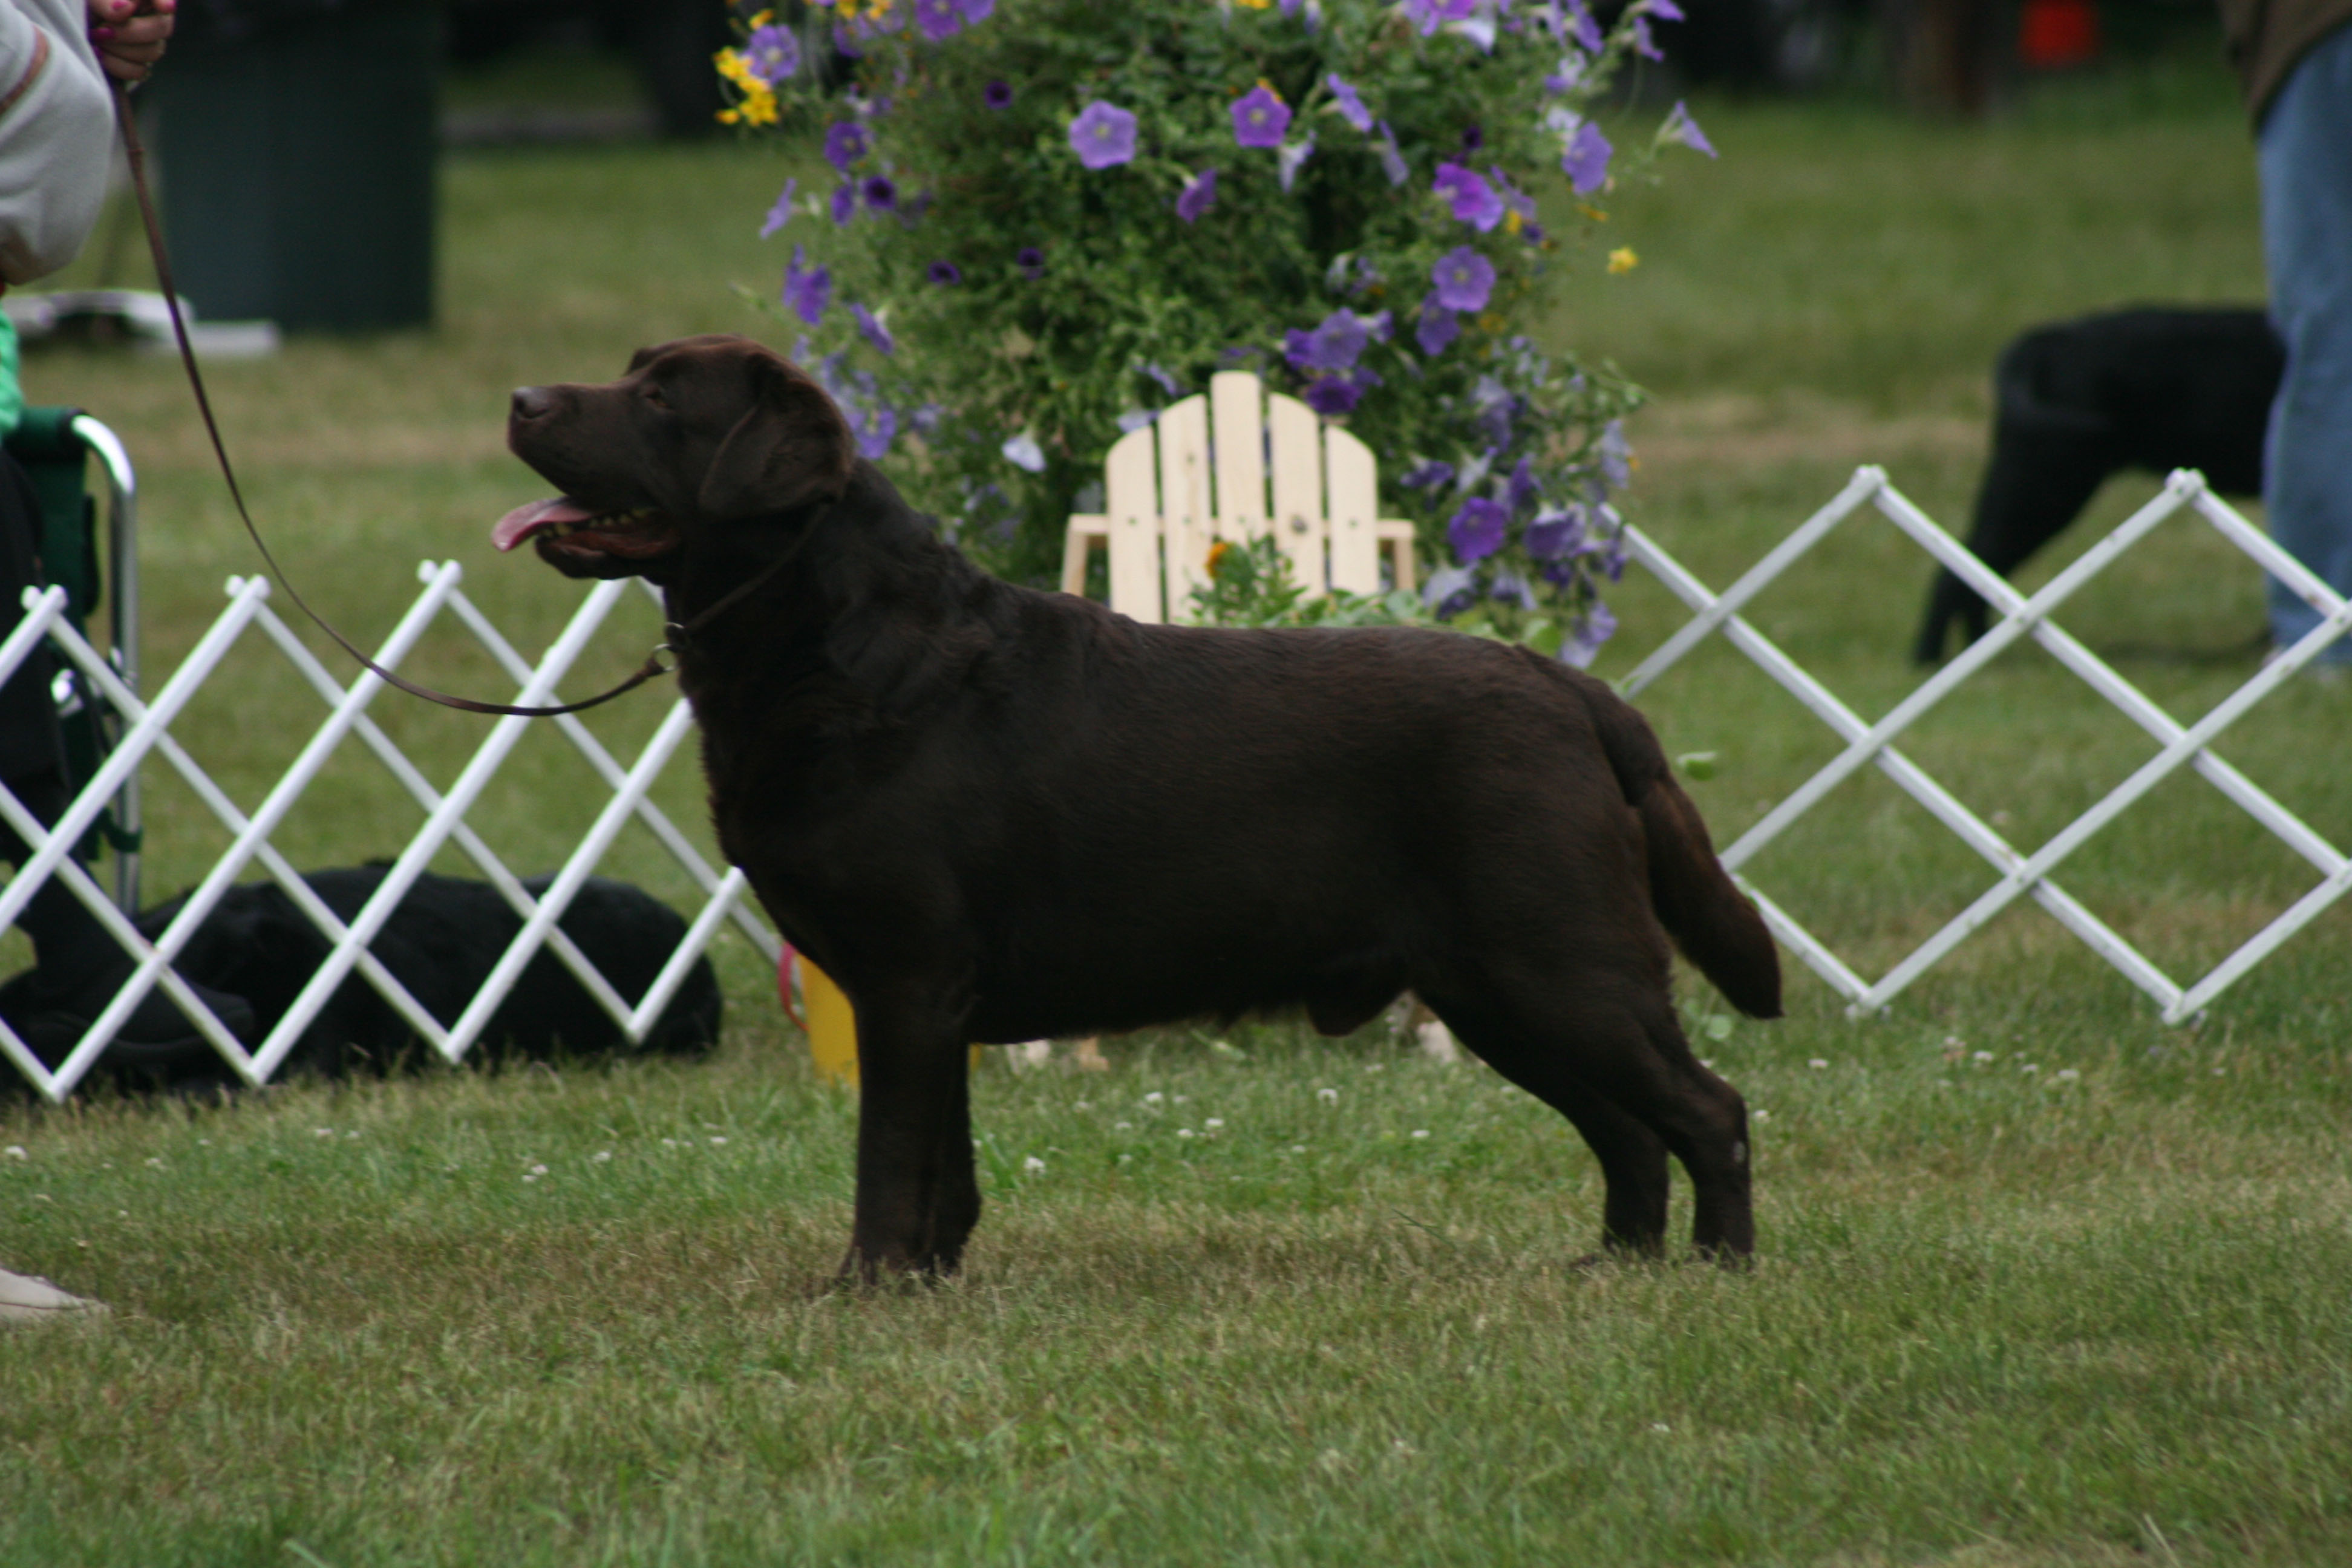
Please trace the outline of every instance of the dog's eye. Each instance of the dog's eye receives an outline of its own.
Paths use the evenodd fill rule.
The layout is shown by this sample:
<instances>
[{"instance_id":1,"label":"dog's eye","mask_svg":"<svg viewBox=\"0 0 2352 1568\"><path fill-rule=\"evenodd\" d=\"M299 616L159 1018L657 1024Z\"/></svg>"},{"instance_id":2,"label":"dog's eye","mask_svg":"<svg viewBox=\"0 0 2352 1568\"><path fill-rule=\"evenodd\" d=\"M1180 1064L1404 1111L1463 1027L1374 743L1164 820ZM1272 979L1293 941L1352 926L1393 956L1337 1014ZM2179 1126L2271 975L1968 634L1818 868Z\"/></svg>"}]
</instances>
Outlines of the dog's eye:
<instances>
[{"instance_id":1,"label":"dog's eye","mask_svg":"<svg viewBox=\"0 0 2352 1568\"><path fill-rule=\"evenodd\" d=\"M644 395L646 400L656 406L667 410L671 406L658 385L649 383L644 386Z\"/></svg>"}]
</instances>

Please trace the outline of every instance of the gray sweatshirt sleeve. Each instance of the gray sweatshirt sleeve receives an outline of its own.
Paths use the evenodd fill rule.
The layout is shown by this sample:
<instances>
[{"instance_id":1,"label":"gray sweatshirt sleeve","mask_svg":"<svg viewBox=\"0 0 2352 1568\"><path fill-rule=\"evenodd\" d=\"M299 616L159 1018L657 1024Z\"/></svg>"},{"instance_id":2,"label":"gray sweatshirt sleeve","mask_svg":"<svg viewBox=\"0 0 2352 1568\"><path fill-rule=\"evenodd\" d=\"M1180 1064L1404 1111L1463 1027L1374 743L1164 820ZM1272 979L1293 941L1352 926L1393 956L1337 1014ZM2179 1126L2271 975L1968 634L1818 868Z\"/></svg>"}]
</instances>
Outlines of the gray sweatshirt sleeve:
<instances>
[{"instance_id":1,"label":"gray sweatshirt sleeve","mask_svg":"<svg viewBox=\"0 0 2352 1568\"><path fill-rule=\"evenodd\" d=\"M86 34L85 0L0 0L0 100L8 100L0 113L0 280L20 284L57 269L72 260L97 221L106 190L113 133L111 95Z\"/></svg>"}]
</instances>

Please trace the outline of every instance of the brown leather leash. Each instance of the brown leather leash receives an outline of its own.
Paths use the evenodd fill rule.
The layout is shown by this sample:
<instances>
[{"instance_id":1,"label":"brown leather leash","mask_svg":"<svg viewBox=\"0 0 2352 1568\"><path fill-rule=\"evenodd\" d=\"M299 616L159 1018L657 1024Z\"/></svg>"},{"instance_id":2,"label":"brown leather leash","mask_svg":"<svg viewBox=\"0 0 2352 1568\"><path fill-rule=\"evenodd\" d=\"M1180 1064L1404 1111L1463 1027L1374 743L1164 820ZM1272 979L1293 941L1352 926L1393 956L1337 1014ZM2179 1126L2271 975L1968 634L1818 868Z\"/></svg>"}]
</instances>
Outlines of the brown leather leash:
<instances>
[{"instance_id":1,"label":"brown leather leash","mask_svg":"<svg viewBox=\"0 0 2352 1568\"><path fill-rule=\"evenodd\" d=\"M305 616L362 667L399 690L443 706L476 713L537 718L570 714L599 706L674 669L661 656L678 649L724 611L764 584L790 560L793 551L685 625L666 627L671 640L656 647L638 669L620 684L594 697L568 705L530 707L487 702L445 693L410 681L379 665L316 612L293 587L257 530L238 485L194 354L146 177L144 152L127 84L116 79L112 85L131 179L161 289L167 305L182 360L220 469L248 535L278 585Z\"/></svg>"}]
</instances>

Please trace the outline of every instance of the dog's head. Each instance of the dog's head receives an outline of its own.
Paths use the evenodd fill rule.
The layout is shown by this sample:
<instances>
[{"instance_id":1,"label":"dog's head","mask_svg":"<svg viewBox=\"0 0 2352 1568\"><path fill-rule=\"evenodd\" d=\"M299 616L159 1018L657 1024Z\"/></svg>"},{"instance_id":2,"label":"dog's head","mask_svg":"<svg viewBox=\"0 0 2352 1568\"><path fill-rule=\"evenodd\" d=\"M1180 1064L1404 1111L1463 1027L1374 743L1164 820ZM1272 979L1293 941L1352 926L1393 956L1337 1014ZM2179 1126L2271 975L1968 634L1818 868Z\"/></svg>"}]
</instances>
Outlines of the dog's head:
<instances>
[{"instance_id":1,"label":"dog's head","mask_svg":"<svg viewBox=\"0 0 2352 1568\"><path fill-rule=\"evenodd\" d=\"M745 337L709 334L639 350L621 380L602 384L519 388L512 395L509 429L509 449L563 492L559 497L518 508L497 523L492 538L502 552L532 540L541 558L571 576L606 578L639 574L667 582L678 553L709 530L838 500L847 488L856 456L854 438L836 405L815 382L782 357Z\"/></svg>"}]
</instances>

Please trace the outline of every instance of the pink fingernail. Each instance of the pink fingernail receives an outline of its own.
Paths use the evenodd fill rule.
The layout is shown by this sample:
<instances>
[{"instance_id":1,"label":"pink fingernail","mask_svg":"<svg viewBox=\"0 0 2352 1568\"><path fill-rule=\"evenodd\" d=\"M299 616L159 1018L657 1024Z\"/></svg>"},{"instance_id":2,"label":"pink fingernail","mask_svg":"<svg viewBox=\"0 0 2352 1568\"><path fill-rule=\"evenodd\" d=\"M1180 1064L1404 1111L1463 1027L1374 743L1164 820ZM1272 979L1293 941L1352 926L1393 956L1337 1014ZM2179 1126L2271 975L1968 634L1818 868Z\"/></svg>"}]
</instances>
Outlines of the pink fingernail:
<instances>
[{"instance_id":1,"label":"pink fingernail","mask_svg":"<svg viewBox=\"0 0 2352 1568\"><path fill-rule=\"evenodd\" d=\"M113 27L100 25L92 26L89 31L89 35L94 40L102 42L110 40L116 37L116 32Z\"/></svg>"}]
</instances>

